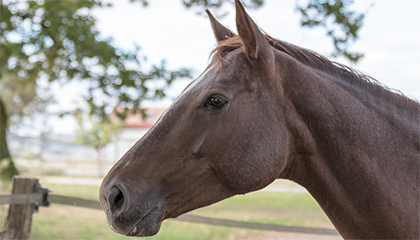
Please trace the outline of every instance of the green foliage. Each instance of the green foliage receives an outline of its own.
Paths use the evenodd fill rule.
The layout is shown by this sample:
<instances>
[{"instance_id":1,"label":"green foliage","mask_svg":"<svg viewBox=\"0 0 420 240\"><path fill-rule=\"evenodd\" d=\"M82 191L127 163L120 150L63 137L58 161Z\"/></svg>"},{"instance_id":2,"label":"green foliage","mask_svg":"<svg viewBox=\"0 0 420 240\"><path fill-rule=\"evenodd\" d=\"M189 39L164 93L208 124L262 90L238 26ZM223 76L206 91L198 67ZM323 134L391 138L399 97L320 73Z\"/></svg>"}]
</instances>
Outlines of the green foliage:
<instances>
[{"instance_id":1,"label":"green foliage","mask_svg":"<svg viewBox=\"0 0 420 240\"><path fill-rule=\"evenodd\" d=\"M34 0L23 1L13 0L0 1L0 89L1 99L9 110L2 118L15 120L11 124L18 124L25 117L35 113L45 113L46 106L53 101L53 94L49 89L49 83L56 81L63 83L70 81L78 81L88 89L84 97L91 110L90 114L97 116L102 120L106 119L107 113L117 106L122 106L124 110L119 116L124 119L130 109L135 110L141 109L141 102L146 99L164 98L167 87L176 79L190 76L190 70L185 68L174 70L168 70L164 61L145 69L145 57L140 55L138 47L131 50L125 50L114 47L111 39L102 38L95 27L96 20L91 13L92 9L108 7L99 0L46 1ZM146 82L158 80L165 80L164 86L156 89L149 89ZM64 111L60 114L70 113Z\"/></svg>"},{"instance_id":2,"label":"green foliage","mask_svg":"<svg viewBox=\"0 0 420 240\"><path fill-rule=\"evenodd\" d=\"M297 0L297 10L301 13L301 26L310 28L317 27L323 27L326 31L327 36L331 38L334 50L331 54L332 57L342 56L355 63L363 57L363 53L348 50L358 37L358 33L363 24L363 20L366 14L351 10L351 6L354 4L354 0ZM207 8L215 12L216 16L221 17L227 14L221 10L226 3L233 4L234 0L182 0L182 2L187 9L196 9L196 12L200 14ZM265 4L265 0L243 0L242 2L246 8L257 9ZM129 0L133 2L141 2L144 6L148 6L149 0Z\"/></svg>"},{"instance_id":3,"label":"green foliage","mask_svg":"<svg viewBox=\"0 0 420 240\"><path fill-rule=\"evenodd\" d=\"M187 8L198 8L201 12L207 8L209 9L216 10L223 7L224 4L228 2L228 3L232 4L235 2L232 0L182 0L183 5ZM250 8L257 8L263 5L264 1L265 0L246 0L242 1L245 7ZM139 2L144 6L148 6L150 0L130 0L130 2Z\"/></svg>"},{"instance_id":4,"label":"green foliage","mask_svg":"<svg viewBox=\"0 0 420 240\"><path fill-rule=\"evenodd\" d=\"M6 116L12 116L8 120L8 125L18 127L23 120L38 115L47 115L47 107L50 103L54 103L53 93L49 91L49 88L38 86L37 82L16 81L16 78L12 75L6 73L2 75L0 83L0 96L7 106L6 112Z\"/></svg>"},{"instance_id":5,"label":"green foliage","mask_svg":"<svg viewBox=\"0 0 420 240\"><path fill-rule=\"evenodd\" d=\"M9 158L4 158L0 159L0 176L1 180L11 180L13 177L14 176L19 174L19 172L15 166L13 161L11 157L7 157Z\"/></svg>"},{"instance_id":6,"label":"green foliage","mask_svg":"<svg viewBox=\"0 0 420 240\"><path fill-rule=\"evenodd\" d=\"M120 131L121 125L117 123L109 121L104 121L96 116L88 115L83 115L83 111L77 110L74 115L79 126L76 132L76 142L83 144L91 145L93 147L98 151L107 145L112 142L114 136Z\"/></svg>"},{"instance_id":7,"label":"green foliage","mask_svg":"<svg viewBox=\"0 0 420 240\"><path fill-rule=\"evenodd\" d=\"M93 9L110 7L110 4L105 4L100 0L68 0L64 1L46 0L2 0L0 6L0 96L8 111L1 117L11 120L9 124L18 124L24 118L37 113L45 114L48 104L53 102L53 94L49 89L49 83L56 81L64 84L70 81L79 81L86 89L85 100L90 109L90 114L96 116L102 121L107 119L107 114L117 106L122 106L123 110L116 114L121 118L125 118L130 110L142 110L141 104L143 100L163 98L169 85L177 78L190 77L190 70L186 68L168 70L164 61L145 68L146 57L141 55L139 46L127 51L114 46L111 39L101 37L95 26L96 20L91 13ZM335 49L333 56L342 55L355 62L361 58L363 54L348 51L349 43L356 40L365 14L349 10L354 0L308 0L304 3L298 3L298 8L302 14L302 26L313 27L322 26L327 30L327 34L332 38ZM181 0L187 9L195 8L203 12L204 8L219 9L226 3L232 4L233 0ZM264 4L264 0L244 0L244 5L248 8L258 8ZM146 83L160 79L166 82L162 87L150 89ZM147 6L150 0L129 0L133 2L140 2L142 6ZM61 115L69 113L66 109Z\"/></svg>"},{"instance_id":8,"label":"green foliage","mask_svg":"<svg viewBox=\"0 0 420 240\"><path fill-rule=\"evenodd\" d=\"M98 176L102 177L104 173L104 167L101 159L102 149L107 145L113 141L115 136L118 134L122 124L108 120L108 118L104 120L98 116L85 114L82 110L79 109L75 111L74 116L78 124L78 128L75 133L76 135L76 142L82 144L89 145L95 148L97 157L96 156L98 171Z\"/></svg>"},{"instance_id":9,"label":"green foliage","mask_svg":"<svg viewBox=\"0 0 420 240\"><path fill-rule=\"evenodd\" d=\"M105 111L113 108L109 105L111 98L114 106L123 105L128 107L139 108L142 100L163 97L165 88L177 78L189 76L189 70L185 68L173 71L168 70L163 62L147 70L139 71L144 63L143 57L139 53L139 48L128 51L116 48L112 44L111 39L102 39L95 27L95 19L91 14L91 9L104 7L101 1L96 0L80 1L37 1L31 0L24 3L17 1L9 1L1 8L3 17L0 23L0 52L4 59L0 66L1 72L8 74L23 86L37 85L38 78L45 78L49 81L61 80L66 81L76 79L90 83L85 98L91 108L91 113L105 117ZM163 78L167 84L162 88L155 91L150 91L145 82ZM100 95L103 101L96 101ZM30 99L35 98L36 90L33 95ZM22 94L18 97L23 98Z\"/></svg>"},{"instance_id":10,"label":"green foliage","mask_svg":"<svg viewBox=\"0 0 420 240\"><path fill-rule=\"evenodd\" d=\"M306 0L304 4L298 2L297 8L302 15L301 25L305 27L323 27L327 31L327 35L333 40L334 50L332 56L336 57L341 55L355 63L363 57L363 53L353 52L349 50L350 45L358 38L358 33L362 25L366 13L359 13L351 9L351 5L355 2L352 0Z\"/></svg>"}]
</instances>

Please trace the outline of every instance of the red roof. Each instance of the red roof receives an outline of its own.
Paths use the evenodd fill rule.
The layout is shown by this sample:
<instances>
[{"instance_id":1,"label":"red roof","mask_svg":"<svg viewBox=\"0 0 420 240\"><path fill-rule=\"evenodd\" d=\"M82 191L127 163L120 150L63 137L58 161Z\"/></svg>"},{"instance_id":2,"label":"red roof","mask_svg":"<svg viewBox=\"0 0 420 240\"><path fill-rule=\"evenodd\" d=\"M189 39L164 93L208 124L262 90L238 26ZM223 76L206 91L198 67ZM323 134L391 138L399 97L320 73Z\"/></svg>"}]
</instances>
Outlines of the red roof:
<instances>
[{"instance_id":1,"label":"red roof","mask_svg":"<svg viewBox=\"0 0 420 240\"><path fill-rule=\"evenodd\" d=\"M122 125L123 128L150 128L156 123L159 118L164 112L167 108L149 108L145 110L146 115L145 119L143 119L142 114L139 112L135 114L129 114L124 121ZM113 120L117 120L117 117L113 112L109 117Z\"/></svg>"}]
</instances>

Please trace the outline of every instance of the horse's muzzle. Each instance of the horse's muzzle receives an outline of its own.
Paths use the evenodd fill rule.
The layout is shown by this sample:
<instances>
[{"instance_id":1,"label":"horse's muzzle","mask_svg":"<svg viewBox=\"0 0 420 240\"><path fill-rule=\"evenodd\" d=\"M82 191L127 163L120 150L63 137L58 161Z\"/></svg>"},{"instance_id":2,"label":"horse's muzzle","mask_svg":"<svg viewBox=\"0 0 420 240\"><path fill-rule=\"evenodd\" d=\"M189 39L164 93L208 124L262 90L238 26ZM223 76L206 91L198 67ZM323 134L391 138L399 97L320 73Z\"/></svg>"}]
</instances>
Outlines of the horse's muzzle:
<instances>
[{"instance_id":1,"label":"horse's muzzle","mask_svg":"<svg viewBox=\"0 0 420 240\"><path fill-rule=\"evenodd\" d=\"M154 236L159 230L164 217L164 207L157 202L150 199L144 198L141 200L134 196L129 196L121 187L115 186L108 188L101 185L100 194L100 200L106 214L108 223L111 229L120 234L128 236ZM142 207L139 207L138 202L139 200L143 202ZM132 203L137 203L136 205Z\"/></svg>"}]
</instances>

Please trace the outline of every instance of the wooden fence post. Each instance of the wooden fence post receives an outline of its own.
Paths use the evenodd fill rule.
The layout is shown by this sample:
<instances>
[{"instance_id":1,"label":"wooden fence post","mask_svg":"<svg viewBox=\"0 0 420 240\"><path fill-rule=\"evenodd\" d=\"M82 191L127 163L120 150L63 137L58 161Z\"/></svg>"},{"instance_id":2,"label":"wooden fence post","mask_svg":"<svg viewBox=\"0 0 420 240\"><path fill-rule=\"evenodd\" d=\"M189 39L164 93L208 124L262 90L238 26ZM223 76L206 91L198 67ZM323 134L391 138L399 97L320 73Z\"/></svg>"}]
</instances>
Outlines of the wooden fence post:
<instances>
[{"instance_id":1,"label":"wooden fence post","mask_svg":"<svg viewBox=\"0 0 420 240\"><path fill-rule=\"evenodd\" d=\"M7 218L5 224L5 230L1 233L0 238L1 240L12 239L29 239L32 222L33 204L29 203L27 204L9 205L9 210ZM12 194L19 194L34 193L36 186L39 180L35 178L31 178L20 176L15 176L13 179L13 187Z\"/></svg>"}]
</instances>

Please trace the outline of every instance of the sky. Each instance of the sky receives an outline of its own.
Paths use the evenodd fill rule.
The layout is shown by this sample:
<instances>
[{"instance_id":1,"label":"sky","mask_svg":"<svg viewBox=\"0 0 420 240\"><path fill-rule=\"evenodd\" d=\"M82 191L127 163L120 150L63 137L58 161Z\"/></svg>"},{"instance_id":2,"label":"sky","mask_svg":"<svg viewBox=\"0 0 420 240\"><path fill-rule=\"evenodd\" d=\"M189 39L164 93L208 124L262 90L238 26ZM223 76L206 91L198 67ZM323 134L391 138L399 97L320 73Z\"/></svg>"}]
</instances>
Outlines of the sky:
<instances>
[{"instance_id":1,"label":"sky","mask_svg":"<svg viewBox=\"0 0 420 240\"><path fill-rule=\"evenodd\" d=\"M197 77L205 68L209 62L209 56L216 43L209 21L205 14L197 15L197 9L186 10L181 0L150 0L147 8L141 7L139 3L131 3L127 0L107 0L113 3L113 7L99 9L94 11L97 21L96 25L103 37L112 37L115 45L123 49L132 49L138 44L141 48L140 54L146 56L149 64L158 63L165 58L168 68L188 67L193 69L193 78ZM392 89L397 89L410 98L420 100L420 27L420 20L418 13L420 6L420 0L355 0L355 9L360 10L369 9L357 41L351 49L365 54L364 58L356 65L341 58L334 60L347 65L373 77L383 84ZM266 0L264 6L256 10L248 10L249 14L262 29L273 37L307 48L327 56L332 50L331 40L325 36L325 30L320 28L301 28L299 22L300 16L296 9L296 0ZM83 91L74 84L63 88L59 86L54 87L58 93L57 98L61 106L69 106L79 101L77 91ZM169 92L170 98L163 101L146 103L147 107L168 107L171 102L193 79L177 80ZM218 20L223 24L236 33L234 10L233 4L224 9L230 13ZM54 127L54 131L61 133L70 133L71 127L64 128ZM71 120L54 120L53 126L62 125L62 121L67 121L66 126L72 126Z\"/></svg>"}]
</instances>

